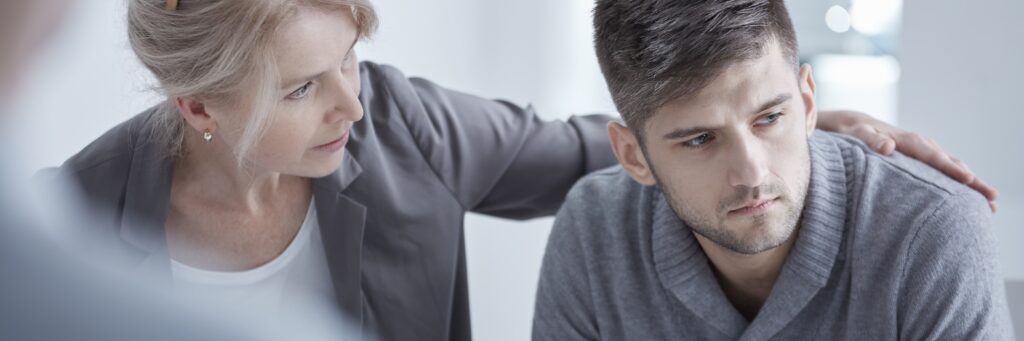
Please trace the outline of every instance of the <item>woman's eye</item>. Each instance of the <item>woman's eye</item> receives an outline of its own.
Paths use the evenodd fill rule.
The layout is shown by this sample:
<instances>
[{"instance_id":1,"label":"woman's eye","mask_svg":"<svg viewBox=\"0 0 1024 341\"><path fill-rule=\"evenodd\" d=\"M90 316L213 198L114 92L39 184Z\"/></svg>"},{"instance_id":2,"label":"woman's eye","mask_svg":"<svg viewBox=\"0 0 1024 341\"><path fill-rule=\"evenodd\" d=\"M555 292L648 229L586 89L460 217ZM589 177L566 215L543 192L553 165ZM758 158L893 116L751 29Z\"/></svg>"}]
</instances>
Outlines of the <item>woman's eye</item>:
<instances>
[{"instance_id":1,"label":"woman's eye","mask_svg":"<svg viewBox=\"0 0 1024 341\"><path fill-rule=\"evenodd\" d=\"M289 99L301 99L307 96L313 84L312 82L309 82L304 85L290 94L288 96Z\"/></svg>"},{"instance_id":2,"label":"woman's eye","mask_svg":"<svg viewBox=\"0 0 1024 341\"><path fill-rule=\"evenodd\" d=\"M688 141L683 142L683 145L689 148L698 148L713 140L714 138L710 133L704 133Z\"/></svg>"},{"instance_id":3,"label":"woman's eye","mask_svg":"<svg viewBox=\"0 0 1024 341\"><path fill-rule=\"evenodd\" d=\"M758 125L770 125L775 123L783 114L781 113L771 113L773 114L766 115L760 118L756 123Z\"/></svg>"}]
</instances>

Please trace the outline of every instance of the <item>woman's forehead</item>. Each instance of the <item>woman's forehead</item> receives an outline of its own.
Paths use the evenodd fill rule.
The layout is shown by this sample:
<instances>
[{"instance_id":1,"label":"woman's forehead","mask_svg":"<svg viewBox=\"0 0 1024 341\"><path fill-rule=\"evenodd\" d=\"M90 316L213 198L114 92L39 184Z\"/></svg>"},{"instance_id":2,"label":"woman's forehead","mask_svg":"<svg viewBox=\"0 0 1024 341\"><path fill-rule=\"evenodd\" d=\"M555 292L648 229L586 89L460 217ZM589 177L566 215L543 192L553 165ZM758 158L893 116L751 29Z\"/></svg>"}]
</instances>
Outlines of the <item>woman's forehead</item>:
<instances>
[{"instance_id":1,"label":"woman's forehead","mask_svg":"<svg viewBox=\"0 0 1024 341\"><path fill-rule=\"evenodd\" d=\"M328 10L306 6L300 6L296 13L283 23L274 40L274 53L279 72L283 80L307 77L326 71L341 63L358 37L358 32L349 10Z\"/></svg>"}]
</instances>

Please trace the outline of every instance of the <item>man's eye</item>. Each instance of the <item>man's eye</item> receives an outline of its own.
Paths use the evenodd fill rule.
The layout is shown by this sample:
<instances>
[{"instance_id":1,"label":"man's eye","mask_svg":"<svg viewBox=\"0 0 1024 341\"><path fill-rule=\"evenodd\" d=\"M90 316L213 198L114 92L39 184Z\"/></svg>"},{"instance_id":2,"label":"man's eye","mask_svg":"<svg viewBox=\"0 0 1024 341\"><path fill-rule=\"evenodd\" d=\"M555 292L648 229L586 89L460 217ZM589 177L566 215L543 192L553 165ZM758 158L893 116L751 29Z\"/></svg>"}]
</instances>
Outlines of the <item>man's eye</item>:
<instances>
[{"instance_id":1,"label":"man's eye","mask_svg":"<svg viewBox=\"0 0 1024 341\"><path fill-rule=\"evenodd\" d=\"M695 138L684 142L683 143L684 146L690 148L698 148L703 146L707 143L712 141L715 138L711 134L707 133L703 133Z\"/></svg>"},{"instance_id":2,"label":"man's eye","mask_svg":"<svg viewBox=\"0 0 1024 341\"><path fill-rule=\"evenodd\" d=\"M767 115L764 116L757 120L756 124L759 125L769 125L774 124L782 115L783 117L783 113L779 112L781 113L774 113Z\"/></svg>"},{"instance_id":3,"label":"man's eye","mask_svg":"<svg viewBox=\"0 0 1024 341\"><path fill-rule=\"evenodd\" d=\"M309 82L304 85L290 94L289 94L288 98L291 99L301 99L305 97L308 93L313 84L312 82Z\"/></svg>"}]
</instances>

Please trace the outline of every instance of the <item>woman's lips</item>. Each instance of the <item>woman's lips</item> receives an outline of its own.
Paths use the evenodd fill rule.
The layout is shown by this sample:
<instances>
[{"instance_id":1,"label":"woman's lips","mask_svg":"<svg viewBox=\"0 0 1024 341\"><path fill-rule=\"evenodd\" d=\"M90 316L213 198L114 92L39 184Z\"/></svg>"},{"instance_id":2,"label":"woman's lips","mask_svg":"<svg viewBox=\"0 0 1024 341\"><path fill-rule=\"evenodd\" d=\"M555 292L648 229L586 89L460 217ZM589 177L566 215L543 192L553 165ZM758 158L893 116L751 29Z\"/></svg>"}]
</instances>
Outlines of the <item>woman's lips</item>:
<instances>
[{"instance_id":1,"label":"woman's lips","mask_svg":"<svg viewBox=\"0 0 1024 341\"><path fill-rule=\"evenodd\" d=\"M347 130L341 137L335 140L322 145L317 146L312 149L319 151L330 152L334 152L340 149L347 143L349 137L349 133Z\"/></svg>"}]
</instances>

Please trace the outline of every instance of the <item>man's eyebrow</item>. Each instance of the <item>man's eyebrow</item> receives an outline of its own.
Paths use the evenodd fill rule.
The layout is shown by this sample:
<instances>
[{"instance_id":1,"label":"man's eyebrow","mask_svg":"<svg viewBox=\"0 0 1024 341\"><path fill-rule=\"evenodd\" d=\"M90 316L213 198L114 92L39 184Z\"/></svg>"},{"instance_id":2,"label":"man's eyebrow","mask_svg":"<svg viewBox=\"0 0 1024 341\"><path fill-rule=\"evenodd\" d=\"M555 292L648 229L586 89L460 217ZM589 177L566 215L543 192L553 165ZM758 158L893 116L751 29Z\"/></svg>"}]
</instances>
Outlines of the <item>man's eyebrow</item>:
<instances>
[{"instance_id":1,"label":"man's eyebrow","mask_svg":"<svg viewBox=\"0 0 1024 341\"><path fill-rule=\"evenodd\" d=\"M712 131L719 129L719 127L697 126L698 127L681 128L675 129L663 135L663 139L670 140L683 138L703 132ZM764 103L758 110L751 113L753 115L759 113L786 102L792 99L792 95L787 93L785 94L779 94L772 99Z\"/></svg>"},{"instance_id":2,"label":"man's eyebrow","mask_svg":"<svg viewBox=\"0 0 1024 341\"><path fill-rule=\"evenodd\" d=\"M287 82L282 83L282 90L289 88L291 86L296 85L300 83L306 83L323 75L326 72L320 72L316 74L303 77L297 78ZM347 60L351 55L354 50L354 47L359 40L358 35L353 41L343 59Z\"/></svg>"},{"instance_id":3,"label":"man's eyebrow","mask_svg":"<svg viewBox=\"0 0 1024 341\"><path fill-rule=\"evenodd\" d=\"M770 101L766 102L757 110L750 114L757 114L771 108L779 105L788 101L792 98L792 95L788 93L784 93L778 95Z\"/></svg>"},{"instance_id":4,"label":"man's eyebrow","mask_svg":"<svg viewBox=\"0 0 1024 341\"><path fill-rule=\"evenodd\" d=\"M718 128L702 126L696 126L698 127L683 128L679 128L671 131L663 135L663 139L670 140L675 139L679 139L683 138L703 132L716 130Z\"/></svg>"}]
</instances>

